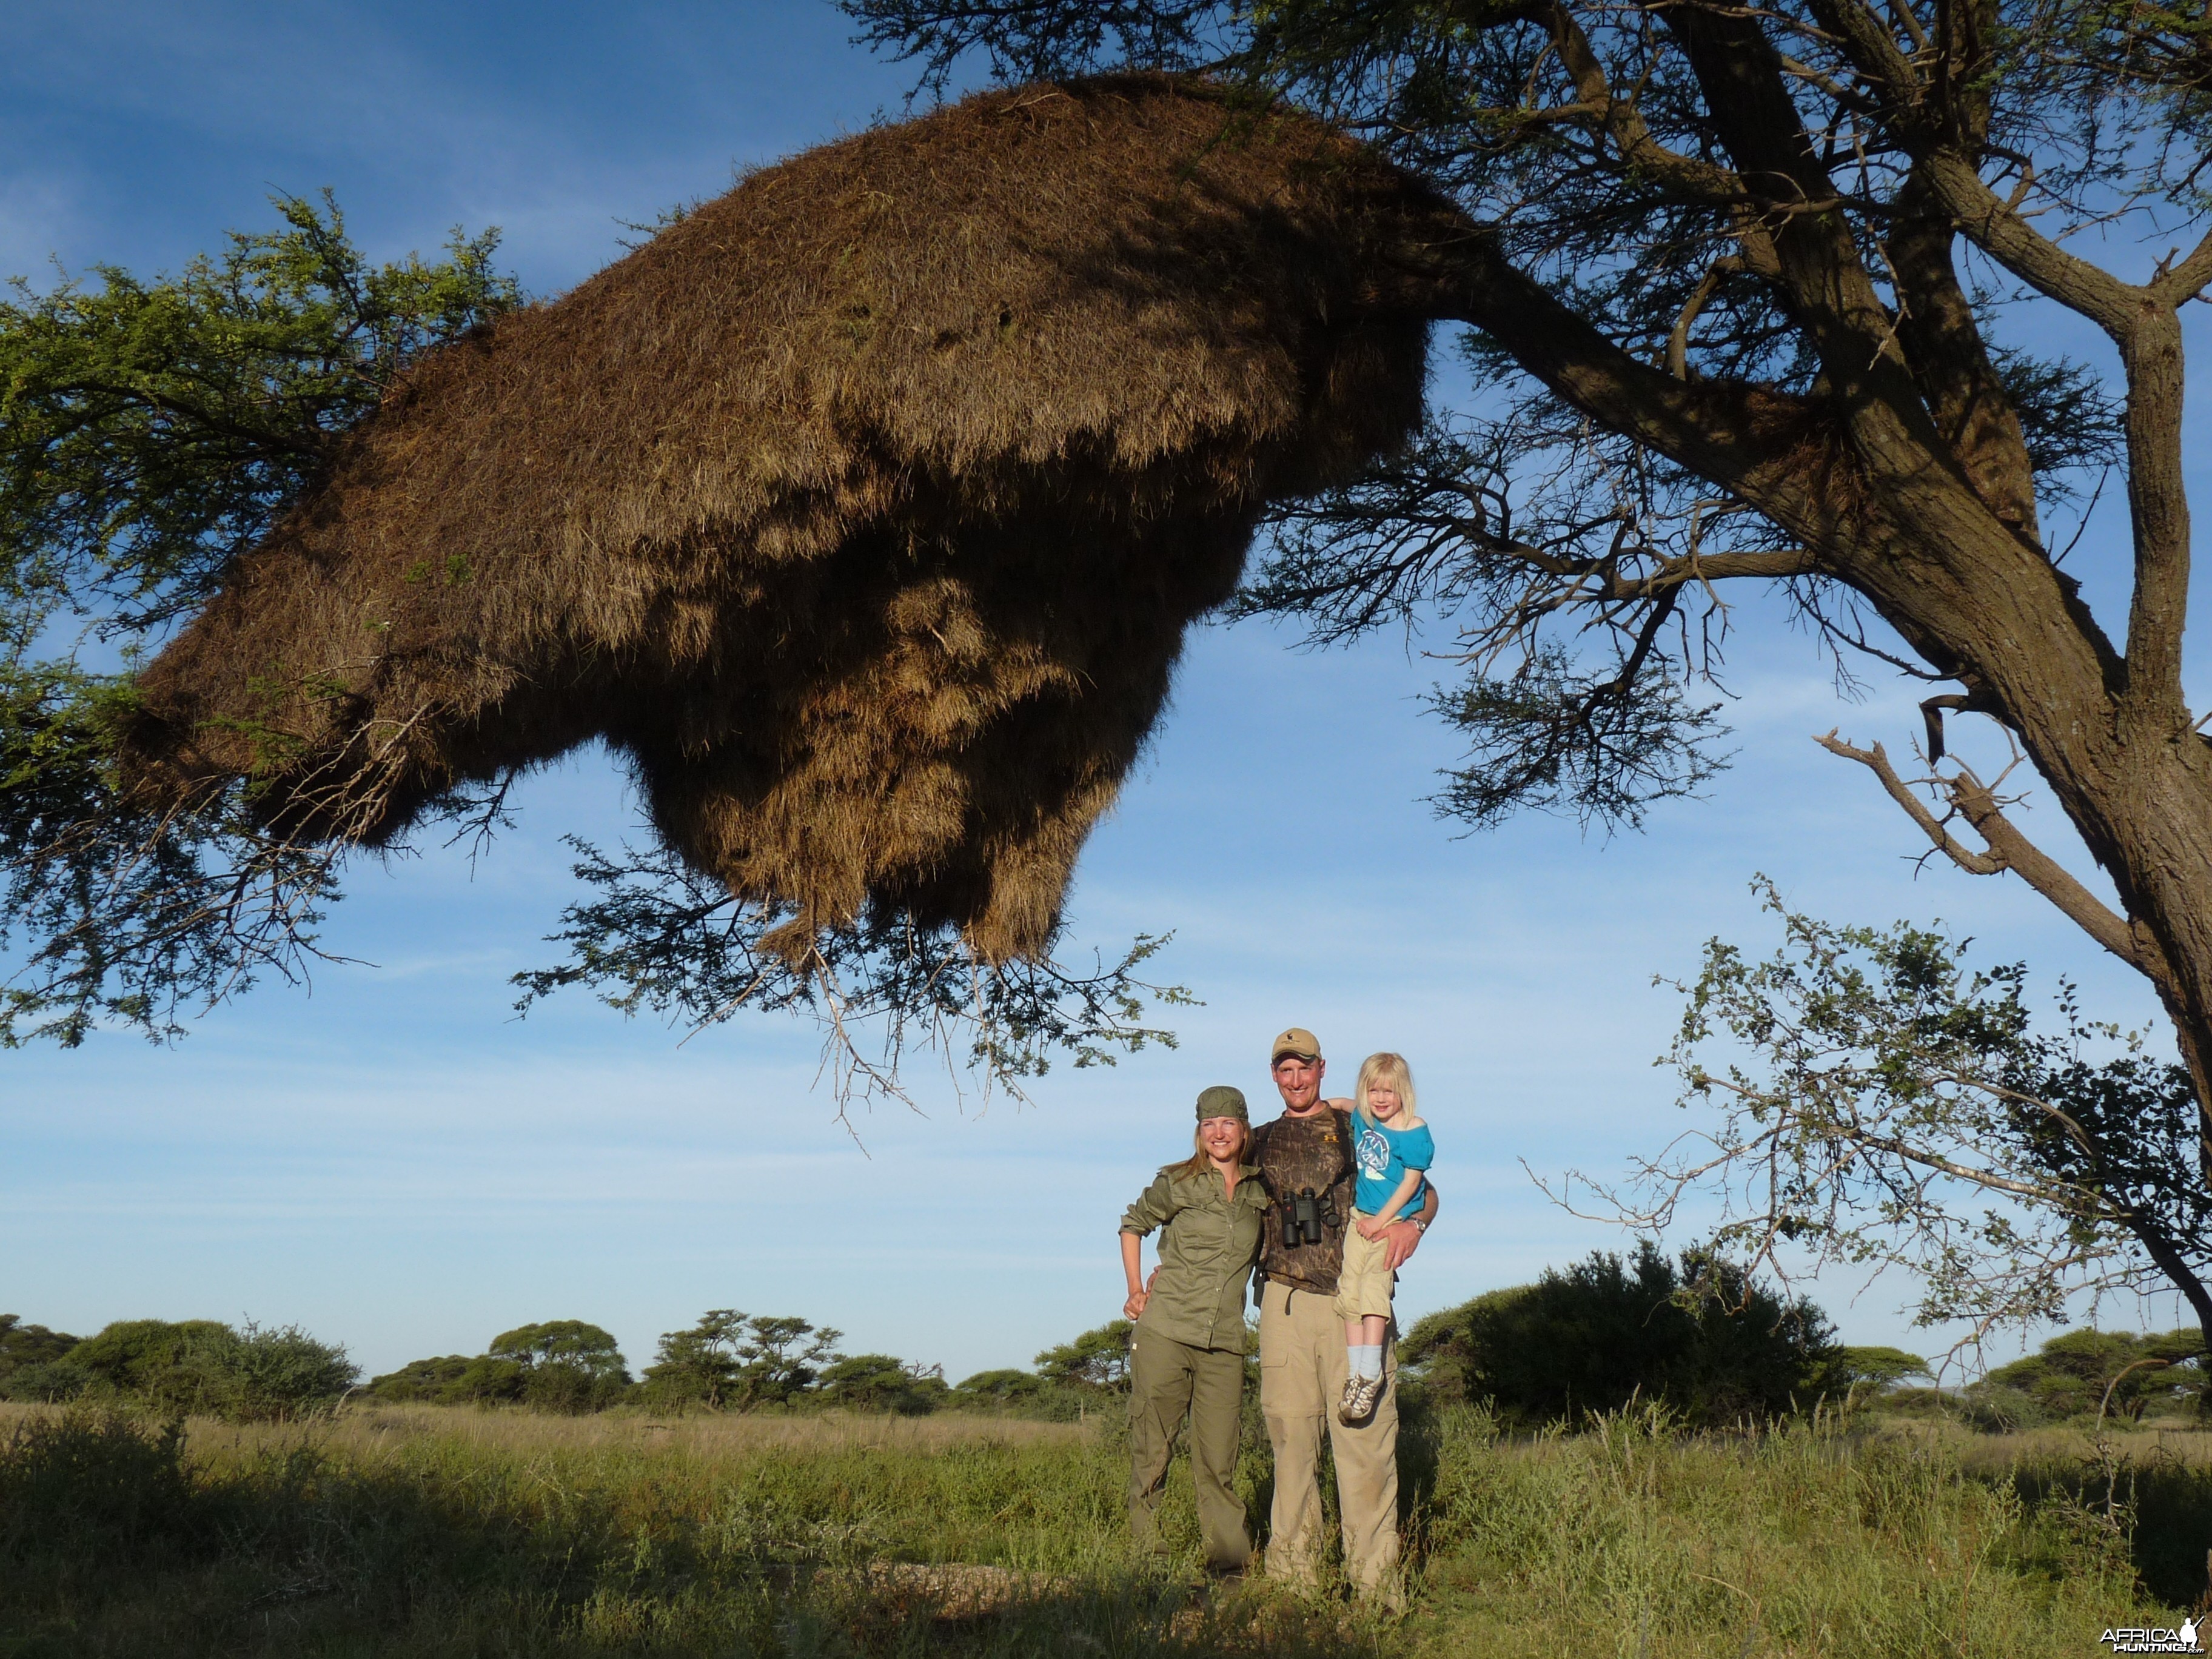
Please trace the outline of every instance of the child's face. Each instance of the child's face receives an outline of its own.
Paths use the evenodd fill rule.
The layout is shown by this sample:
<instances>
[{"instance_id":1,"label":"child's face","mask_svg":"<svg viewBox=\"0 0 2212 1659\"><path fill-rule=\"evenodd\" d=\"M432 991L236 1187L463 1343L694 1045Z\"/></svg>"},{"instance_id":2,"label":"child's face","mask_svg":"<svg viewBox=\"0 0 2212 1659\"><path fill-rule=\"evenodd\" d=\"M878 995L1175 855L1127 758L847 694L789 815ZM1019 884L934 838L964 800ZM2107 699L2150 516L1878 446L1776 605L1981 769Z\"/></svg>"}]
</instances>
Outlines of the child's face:
<instances>
[{"instance_id":1,"label":"child's face","mask_svg":"<svg viewBox=\"0 0 2212 1659\"><path fill-rule=\"evenodd\" d=\"M1367 1092L1367 1106L1371 1115L1379 1120L1388 1120L1399 1113L1401 1103L1394 1085L1389 1081L1379 1079L1370 1084Z\"/></svg>"}]
</instances>

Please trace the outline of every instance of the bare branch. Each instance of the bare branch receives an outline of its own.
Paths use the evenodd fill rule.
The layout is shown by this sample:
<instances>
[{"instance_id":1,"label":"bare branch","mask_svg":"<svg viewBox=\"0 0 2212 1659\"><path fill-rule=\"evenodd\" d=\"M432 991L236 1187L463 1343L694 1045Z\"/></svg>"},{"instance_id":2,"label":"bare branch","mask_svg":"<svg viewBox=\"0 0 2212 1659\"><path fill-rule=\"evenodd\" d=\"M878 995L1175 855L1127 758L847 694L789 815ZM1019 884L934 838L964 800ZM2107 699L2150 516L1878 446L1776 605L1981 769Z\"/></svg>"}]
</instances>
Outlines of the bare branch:
<instances>
[{"instance_id":1,"label":"bare branch","mask_svg":"<svg viewBox=\"0 0 2212 1659\"><path fill-rule=\"evenodd\" d=\"M1881 743L1863 750L1840 739L1833 730L1814 740L1832 754L1867 767L1927 836L1934 848L1964 871L1984 876L2010 870L2107 950L2164 989L2171 984L2171 970L2155 939L2139 923L2114 913L2061 866L2030 842L2004 815L1993 790L1963 766L1956 775L1930 778L1927 782L1945 791L1954 806L1987 842L1987 852L1976 853L1955 839L1895 771Z\"/></svg>"}]
</instances>

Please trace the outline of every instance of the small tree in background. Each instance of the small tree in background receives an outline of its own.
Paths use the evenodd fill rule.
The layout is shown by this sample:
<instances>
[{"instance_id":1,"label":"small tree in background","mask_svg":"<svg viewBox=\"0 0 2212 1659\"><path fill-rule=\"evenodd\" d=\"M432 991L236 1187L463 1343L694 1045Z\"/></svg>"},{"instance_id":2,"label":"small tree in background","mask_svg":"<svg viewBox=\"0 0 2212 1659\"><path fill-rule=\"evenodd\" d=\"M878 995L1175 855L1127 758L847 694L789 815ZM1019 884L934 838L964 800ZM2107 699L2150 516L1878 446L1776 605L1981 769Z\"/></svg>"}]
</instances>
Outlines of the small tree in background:
<instances>
[{"instance_id":1,"label":"small tree in background","mask_svg":"<svg viewBox=\"0 0 2212 1659\"><path fill-rule=\"evenodd\" d=\"M488 1347L486 1359L518 1365L522 1373L520 1397L541 1409L568 1413L591 1412L612 1403L630 1386L631 1378L616 1339L602 1328L576 1320L561 1320L526 1325L499 1334Z\"/></svg>"},{"instance_id":2,"label":"small tree in background","mask_svg":"<svg viewBox=\"0 0 2212 1659\"><path fill-rule=\"evenodd\" d=\"M753 1316L746 1321L743 1336L733 1345L738 1363L733 1389L734 1402L742 1407L785 1403L816 1383L823 1368L843 1358L835 1349L843 1333L831 1328L816 1328L805 1320L793 1316Z\"/></svg>"},{"instance_id":3,"label":"small tree in background","mask_svg":"<svg viewBox=\"0 0 2212 1659\"><path fill-rule=\"evenodd\" d=\"M1965 1392L1970 1419L1986 1427L2009 1430L2077 1418L2111 1415L2139 1420L2148 1407L2161 1401L2193 1406L2202 1401L2204 1376L2197 1358L2203 1346L2195 1328L2148 1335L2085 1328L2067 1332L2046 1340L2036 1352L1992 1370Z\"/></svg>"},{"instance_id":4,"label":"small tree in background","mask_svg":"<svg viewBox=\"0 0 2212 1659\"><path fill-rule=\"evenodd\" d=\"M1837 1350L1830 1364L1829 1374L1833 1382L1847 1389L1863 1386L1876 1395L1894 1389L1912 1377L1933 1378L1929 1362L1924 1357L1888 1346L1848 1346Z\"/></svg>"},{"instance_id":5,"label":"small tree in background","mask_svg":"<svg viewBox=\"0 0 2212 1659\"><path fill-rule=\"evenodd\" d=\"M428 1358L410 1362L393 1372L381 1375L371 1380L365 1392L375 1399L392 1403L451 1403L459 1397L452 1390L477 1361L467 1356L454 1355Z\"/></svg>"},{"instance_id":6,"label":"small tree in background","mask_svg":"<svg viewBox=\"0 0 2212 1659\"><path fill-rule=\"evenodd\" d=\"M1781 1414L1832 1388L1833 1333L1822 1311L1807 1300L1780 1300L1733 1266L1688 1253L1678 1267L1648 1241L1640 1241L1632 1261L1602 1251L1565 1271L1547 1271L1535 1285L1493 1293L1419 1322L1401 1346L1401 1358L1448 1398L1488 1401L1512 1418L1540 1423L1618 1409L1635 1399L1662 1401L1693 1423L1717 1424Z\"/></svg>"},{"instance_id":7,"label":"small tree in background","mask_svg":"<svg viewBox=\"0 0 2212 1659\"><path fill-rule=\"evenodd\" d=\"M1128 1320L1118 1319L1080 1334L1071 1342L1040 1352L1035 1359L1038 1375L1046 1383L1108 1393L1122 1392L1127 1386L1133 1326Z\"/></svg>"},{"instance_id":8,"label":"small tree in background","mask_svg":"<svg viewBox=\"0 0 2212 1659\"><path fill-rule=\"evenodd\" d=\"M646 1398L655 1404L678 1405L695 1403L718 1409L727 1402L741 1366L737 1350L743 1336L746 1316L734 1310L710 1310L690 1328L661 1334L655 1364L644 1370L642 1382Z\"/></svg>"},{"instance_id":9,"label":"small tree in background","mask_svg":"<svg viewBox=\"0 0 2212 1659\"><path fill-rule=\"evenodd\" d=\"M910 1364L890 1355L871 1354L842 1358L826 1367L820 1376L819 1395L825 1402L862 1411L890 1411L903 1415L926 1414L942 1404L949 1392L943 1378L941 1367Z\"/></svg>"},{"instance_id":10,"label":"small tree in background","mask_svg":"<svg viewBox=\"0 0 2212 1659\"><path fill-rule=\"evenodd\" d=\"M89 1372L69 1364L64 1358L80 1341L77 1337L39 1325L24 1323L16 1314L0 1315L0 1398L47 1403L75 1398L91 1381Z\"/></svg>"},{"instance_id":11,"label":"small tree in background","mask_svg":"<svg viewBox=\"0 0 2212 1659\"><path fill-rule=\"evenodd\" d=\"M1033 1373L1009 1368L994 1370L975 1374L960 1382L951 1392L964 1402L972 1401L1006 1406L1033 1400L1045 1385L1042 1378Z\"/></svg>"},{"instance_id":12,"label":"small tree in background","mask_svg":"<svg viewBox=\"0 0 2212 1659\"><path fill-rule=\"evenodd\" d=\"M72 1350L68 1359L92 1376L90 1392L124 1397L167 1413L213 1413L219 1410L226 1390L216 1355L228 1329L216 1321L134 1320L112 1322Z\"/></svg>"}]
</instances>

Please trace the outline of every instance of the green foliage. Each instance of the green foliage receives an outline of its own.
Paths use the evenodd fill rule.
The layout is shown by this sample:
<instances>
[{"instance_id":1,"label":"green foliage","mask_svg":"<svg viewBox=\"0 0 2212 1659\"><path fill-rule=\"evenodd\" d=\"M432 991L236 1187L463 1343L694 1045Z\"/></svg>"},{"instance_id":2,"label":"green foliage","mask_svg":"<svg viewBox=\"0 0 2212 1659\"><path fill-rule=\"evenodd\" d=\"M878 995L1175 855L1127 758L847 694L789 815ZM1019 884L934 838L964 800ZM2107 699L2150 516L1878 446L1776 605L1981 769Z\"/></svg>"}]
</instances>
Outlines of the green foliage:
<instances>
[{"instance_id":1,"label":"green foliage","mask_svg":"<svg viewBox=\"0 0 2212 1659\"><path fill-rule=\"evenodd\" d=\"M359 1376L341 1346L322 1343L296 1327L263 1328L250 1322L239 1329L215 1322L118 1321L72 1348L63 1362L90 1379L82 1392L106 1400L128 1403L167 1414L209 1414L240 1421L284 1420L312 1414L337 1401Z\"/></svg>"},{"instance_id":2,"label":"green foliage","mask_svg":"<svg viewBox=\"0 0 2212 1659\"><path fill-rule=\"evenodd\" d=\"M1006 1404L1033 1397L1045 1385L1043 1380L1033 1373L1011 1369L999 1369L975 1374L960 1382L952 1391L955 1395L997 1404Z\"/></svg>"},{"instance_id":3,"label":"green foliage","mask_svg":"<svg viewBox=\"0 0 2212 1659\"><path fill-rule=\"evenodd\" d=\"M144 281L112 264L95 267L98 288L65 276L41 294L19 278L0 312L0 595L23 641L56 611L88 617L108 636L137 635L195 608L325 466L337 441L374 410L400 373L429 349L461 337L521 302L515 283L492 269L498 233L452 236L444 260L371 264L353 244L328 193L319 202L276 197L282 229L230 234L221 255L197 257L176 276Z\"/></svg>"},{"instance_id":4,"label":"green foliage","mask_svg":"<svg viewBox=\"0 0 2212 1659\"><path fill-rule=\"evenodd\" d=\"M49 1403L75 1399L92 1382L90 1373L68 1362L65 1357L79 1342L78 1338L40 1325L22 1323L18 1315L0 1315L0 1399Z\"/></svg>"},{"instance_id":5,"label":"green foliage","mask_svg":"<svg viewBox=\"0 0 2212 1659\"><path fill-rule=\"evenodd\" d=\"M1727 1264L1686 1252L1679 1267L1644 1240L1630 1261L1601 1251L1563 1272L1548 1269L1536 1285L1492 1293L1419 1322L1401 1346L1401 1357L1443 1403L1486 1401L1514 1419L1534 1425L1618 1410L1633 1401L1662 1401L1683 1421L1723 1425L1785 1414L1828 1387L1833 1334L1820 1310L1806 1300L1785 1303Z\"/></svg>"},{"instance_id":6,"label":"green foliage","mask_svg":"<svg viewBox=\"0 0 2212 1659\"><path fill-rule=\"evenodd\" d=\"M1127 1389L1133 1326L1127 1319L1118 1319L1084 1333L1071 1341L1041 1352L1035 1358L1038 1375L1045 1383L1105 1393L1121 1393Z\"/></svg>"},{"instance_id":7,"label":"green foliage","mask_svg":"<svg viewBox=\"0 0 2212 1659\"><path fill-rule=\"evenodd\" d=\"M2069 1297L2085 1286L2107 1291L2178 1289L2193 1307L2212 1312L2201 1268L2212 1259L2212 1191L2199 1175L2201 1120L2191 1079L2179 1065L2146 1051L2141 1037L2086 1018L2063 981L2049 1023L2033 1017L2021 964L1972 965L1967 941L1902 921L1887 929L1838 926L1790 911L1764 877L1754 886L1782 926L1784 945L1763 960L1715 939L1692 984L1670 1059L1684 1081L1684 1105L1717 1109L1717 1121L1681 1139L1666 1158L1640 1165L1634 1196L1617 1200L1630 1218L1660 1222L1692 1190L1717 1201L1723 1218L1709 1246L1765 1266L1784 1243L1820 1261L1900 1267L1920 1282L1919 1322L1971 1321L1975 1328L2063 1318Z\"/></svg>"},{"instance_id":8,"label":"green foliage","mask_svg":"<svg viewBox=\"0 0 2212 1659\"><path fill-rule=\"evenodd\" d=\"M746 1321L745 1334L733 1346L738 1364L733 1387L734 1402L742 1407L785 1403L816 1383L823 1366L836 1363L842 1357L835 1350L842 1333L830 1328L817 1328L798 1316L755 1316Z\"/></svg>"},{"instance_id":9,"label":"green foliage","mask_svg":"<svg viewBox=\"0 0 2212 1659\"><path fill-rule=\"evenodd\" d=\"M131 710L137 646L194 611L309 484L411 362L521 302L516 285L490 266L497 234L454 235L443 259L372 264L352 244L334 203L321 202L276 198L280 229L231 234L222 253L193 259L179 276L145 281L114 266L95 267L96 287L65 276L42 293L19 280L0 306L0 865L7 871L0 946L23 940L27 956L0 994L0 1047L43 1036L74 1047L96 1023L111 1020L161 1039L179 1035L178 1011L242 992L261 971L295 972L334 892L328 856L269 840L253 821L248 785L213 791L191 812L156 817L132 809L114 793L116 731ZM79 660L85 644L121 649L121 672Z\"/></svg>"},{"instance_id":10,"label":"green foliage","mask_svg":"<svg viewBox=\"0 0 2212 1659\"><path fill-rule=\"evenodd\" d=\"M641 1386L643 1398L657 1406L696 1404L718 1409L732 1397L741 1363L736 1350L744 1334L745 1316L734 1310L710 1310L690 1329L664 1334L659 1340L656 1363L644 1370Z\"/></svg>"},{"instance_id":11,"label":"green foliage","mask_svg":"<svg viewBox=\"0 0 2212 1659\"><path fill-rule=\"evenodd\" d=\"M2195 1328L2149 1335L2085 1328L2065 1332L2044 1342L2036 1352L1992 1370L1965 1391L1969 1419L1988 1428L2001 1430L2106 1414L2138 1420L2148 1407L2160 1402L2195 1406L2203 1398L2202 1335Z\"/></svg>"},{"instance_id":12,"label":"green foliage","mask_svg":"<svg viewBox=\"0 0 2212 1659\"><path fill-rule=\"evenodd\" d=\"M21 1366L46 1363L62 1358L79 1342L78 1338L36 1324L25 1324L18 1315L0 1313L0 1382Z\"/></svg>"},{"instance_id":13,"label":"green foliage","mask_svg":"<svg viewBox=\"0 0 2212 1659\"><path fill-rule=\"evenodd\" d=\"M604 1408L622 1398L630 1386L630 1376L615 1337L602 1328L580 1321L562 1320L526 1325L499 1334L490 1344L484 1360L463 1375L457 1386L467 1391L464 1398L499 1399L510 1386L523 1401L542 1410L575 1413Z\"/></svg>"},{"instance_id":14,"label":"green foliage","mask_svg":"<svg viewBox=\"0 0 2212 1659\"><path fill-rule=\"evenodd\" d=\"M125 1398L165 1413L214 1412L226 1390L216 1357L228 1328L213 1321L169 1322L149 1319L112 1322L70 1352L70 1361L92 1375L101 1394Z\"/></svg>"},{"instance_id":15,"label":"green foliage","mask_svg":"<svg viewBox=\"0 0 2212 1659\"><path fill-rule=\"evenodd\" d=\"M441 1356L410 1362L398 1370L375 1376L364 1391L372 1398L394 1403L458 1402L461 1397L447 1391L466 1374L476 1361L466 1356Z\"/></svg>"},{"instance_id":16,"label":"green foliage","mask_svg":"<svg viewBox=\"0 0 2212 1659\"><path fill-rule=\"evenodd\" d=\"M911 1366L890 1355L870 1354L842 1358L823 1369L819 1386L820 1396L826 1403L862 1411L887 1411L903 1415L925 1415L944 1403L949 1392L939 1370Z\"/></svg>"}]
</instances>

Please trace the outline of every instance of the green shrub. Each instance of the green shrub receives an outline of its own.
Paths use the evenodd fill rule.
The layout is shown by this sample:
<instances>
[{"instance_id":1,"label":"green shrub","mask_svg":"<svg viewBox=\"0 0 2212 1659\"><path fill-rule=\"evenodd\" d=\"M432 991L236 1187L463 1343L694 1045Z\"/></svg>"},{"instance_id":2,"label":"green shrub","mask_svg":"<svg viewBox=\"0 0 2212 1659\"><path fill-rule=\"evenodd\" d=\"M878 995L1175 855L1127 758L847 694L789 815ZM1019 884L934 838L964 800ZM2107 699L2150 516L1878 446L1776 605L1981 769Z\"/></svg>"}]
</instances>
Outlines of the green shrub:
<instances>
[{"instance_id":1,"label":"green shrub","mask_svg":"<svg viewBox=\"0 0 2212 1659\"><path fill-rule=\"evenodd\" d=\"M112 1412L75 1409L58 1417L27 1419L0 1443L0 1560L20 1567L40 1560L74 1576L135 1565L150 1553L176 1555L207 1541L191 1524L191 1490L183 1462L180 1425L156 1428Z\"/></svg>"},{"instance_id":2,"label":"green shrub","mask_svg":"<svg viewBox=\"0 0 2212 1659\"><path fill-rule=\"evenodd\" d=\"M1603 1251L1565 1271L1547 1270L1536 1285L1490 1294L1419 1322L1400 1351L1440 1404L1488 1400L1511 1419L1536 1423L1620 1409L1634 1399L1663 1402L1688 1424L1712 1424L1776 1416L1821 1393L1837 1351L1825 1316L1808 1301L1784 1304L1729 1265L1686 1255L1678 1266L1646 1241L1629 1262Z\"/></svg>"},{"instance_id":3,"label":"green shrub","mask_svg":"<svg viewBox=\"0 0 2212 1659\"><path fill-rule=\"evenodd\" d=\"M263 1328L249 1321L239 1330L216 1322L118 1321L73 1347L55 1369L21 1379L24 1385L43 1382L65 1398L78 1394L169 1413L200 1413L240 1420L284 1420L308 1414L337 1401L359 1376L342 1346L323 1343L295 1326Z\"/></svg>"}]
</instances>

